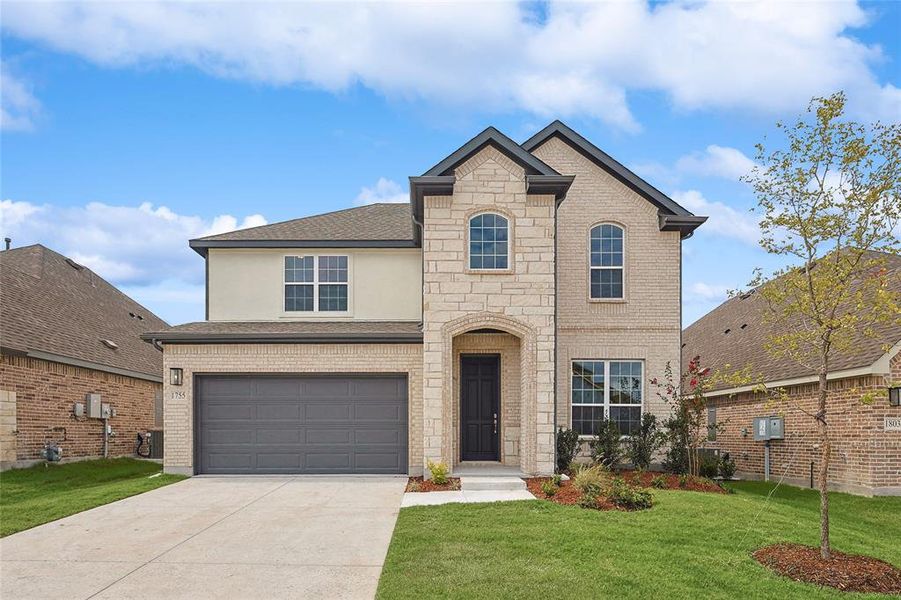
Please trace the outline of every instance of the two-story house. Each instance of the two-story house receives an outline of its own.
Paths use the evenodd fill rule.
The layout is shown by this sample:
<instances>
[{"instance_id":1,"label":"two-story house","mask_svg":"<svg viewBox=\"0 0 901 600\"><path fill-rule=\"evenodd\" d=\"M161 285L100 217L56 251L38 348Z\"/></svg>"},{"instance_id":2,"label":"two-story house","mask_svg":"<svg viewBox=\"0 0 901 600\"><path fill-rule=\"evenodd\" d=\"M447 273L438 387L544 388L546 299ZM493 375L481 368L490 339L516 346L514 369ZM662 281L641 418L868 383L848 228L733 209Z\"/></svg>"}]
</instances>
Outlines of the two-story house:
<instances>
[{"instance_id":1,"label":"two-story house","mask_svg":"<svg viewBox=\"0 0 901 600\"><path fill-rule=\"evenodd\" d=\"M470 462L518 466L524 474L548 474L554 470L556 424L592 435L604 418L614 420L626 435L637 425L643 410L663 414L668 410L648 387L649 380L680 359L681 243L703 222L562 123L554 122L521 145L490 127L422 175L410 178L410 204L376 204L192 240L190 244L207 262L207 320L143 336L164 349L165 470L180 473L422 473L428 461L444 461L453 467Z\"/></svg>"}]
</instances>

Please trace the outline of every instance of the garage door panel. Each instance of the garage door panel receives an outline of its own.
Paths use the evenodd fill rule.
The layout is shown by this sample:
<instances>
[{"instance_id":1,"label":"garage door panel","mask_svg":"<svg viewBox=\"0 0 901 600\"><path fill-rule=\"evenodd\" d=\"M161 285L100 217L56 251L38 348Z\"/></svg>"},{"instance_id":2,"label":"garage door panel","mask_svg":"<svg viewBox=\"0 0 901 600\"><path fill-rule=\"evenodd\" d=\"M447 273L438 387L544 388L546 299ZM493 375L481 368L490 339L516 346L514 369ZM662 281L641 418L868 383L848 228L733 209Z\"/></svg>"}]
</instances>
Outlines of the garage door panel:
<instances>
[{"instance_id":1,"label":"garage door panel","mask_svg":"<svg viewBox=\"0 0 901 600\"><path fill-rule=\"evenodd\" d=\"M310 423L325 422L335 422L346 423L351 419L352 404L343 400L339 400L334 403L324 403L320 401L313 403L306 404L304 412L305 420Z\"/></svg>"},{"instance_id":2,"label":"garage door panel","mask_svg":"<svg viewBox=\"0 0 901 600\"><path fill-rule=\"evenodd\" d=\"M254 407L251 403L231 404L226 404L217 402L212 404L207 405L203 411L202 417L208 422L235 421L240 421L245 422L253 419Z\"/></svg>"},{"instance_id":3,"label":"garage door panel","mask_svg":"<svg viewBox=\"0 0 901 600\"><path fill-rule=\"evenodd\" d=\"M316 445L348 445L352 444L353 434L352 430L344 428L327 429L319 428L308 428L306 431L306 440L307 444Z\"/></svg>"},{"instance_id":4,"label":"garage door panel","mask_svg":"<svg viewBox=\"0 0 901 600\"><path fill-rule=\"evenodd\" d=\"M285 420L298 421L302 418L301 411L301 405L295 400L291 402L277 403L260 402L256 404L257 420L276 420L274 421Z\"/></svg>"},{"instance_id":5,"label":"garage door panel","mask_svg":"<svg viewBox=\"0 0 901 600\"><path fill-rule=\"evenodd\" d=\"M377 376L357 374L340 376L199 376L197 383L197 431L198 471L204 473L402 473L407 471L408 437L407 416L407 381L405 376Z\"/></svg>"}]
</instances>

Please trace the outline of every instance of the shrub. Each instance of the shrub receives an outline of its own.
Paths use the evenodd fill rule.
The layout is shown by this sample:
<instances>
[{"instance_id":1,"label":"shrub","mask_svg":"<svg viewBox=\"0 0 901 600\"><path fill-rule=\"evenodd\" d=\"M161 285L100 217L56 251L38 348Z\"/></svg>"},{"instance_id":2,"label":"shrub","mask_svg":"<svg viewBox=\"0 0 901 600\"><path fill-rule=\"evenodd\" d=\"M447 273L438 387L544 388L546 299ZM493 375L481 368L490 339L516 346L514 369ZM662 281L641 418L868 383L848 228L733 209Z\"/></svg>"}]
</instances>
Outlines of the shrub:
<instances>
[{"instance_id":1,"label":"shrub","mask_svg":"<svg viewBox=\"0 0 901 600\"><path fill-rule=\"evenodd\" d=\"M617 506L631 510L637 510L650 508L653 504L653 496L649 491L628 485L623 479L618 477L613 479L607 495L609 500Z\"/></svg>"},{"instance_id":2,"label":"shrub","mask_svg":"<svg viewBox=\"0 0 901 600\"><path fill-rule=\"evenodd\" d=\"M643 471L639 469L635 471L632 477L632 485L641 486L642 480Z\"/></svg>"},{"instance_id":3,"label":"shrub","mask_svg":"<svg viewBox=\"0 0 901 600\"><path fill-rule=\"evenodd\" d=\"M557 460L557 472L560 473L564 471L569 467L579 451L579 435L574 429L565 429L561 426L558 430L556 438Z\"/></svg>"},{"instance_id":4,"label":"shrub","mask_svg":"<svg viewBox=\"0 0 901 600\"><path fill-rule=\"evenodd\" d=\"M559 474L554 474L551 478L551 480L554 484L555 486L560 487L562 484L562 478L561 474L557 473Z\"/></svg>"},{"instance_id":5,"label":"shrub","mask_svg":"<svg viewBox=\"0 0 901 600\"><path fill-rule=\"evenodd\" d=\"M639 430L632 433L626 441L626 454L633 466L638 469L648 469L654 454L661 448L665 441L665 436L659 429L656 415L649 413L643 413Z\"/></svg>"},{"instance_id":6,"label":"shrub","mask_svg":"<svg viewBox=\"0 0 901 600\"><path fill-rule=\"evenodd\" d=\"M734 476L736 469L736 464L728 452L727 452L722 455L719 465L719 475L725 480L730 480Z\"/></svg>"},{"instance_id":7,"label":"shrub","mask_svg":"<svg viewBox=\"0 0 901 600\"><path fill-rule=\"evenodd\" d=\"M596 464L600 464L608 468L613 468L619 462L623 455L621 436L619 429L616 423L612 421L603 421L600 426L598 434L590 443L590 447L593 460Z\"/></svg>"},{"instance_id":8,"label":"shrub","mask_svg":"<svg viewBox=\"0 0 901 600\"><path fill-rule=\"evenodd\" d=\"M654 477L651 482L651 486L658 489L667 489L667 479L665 475L661 474Z\"/></svg>"},{"instance_id":9,"label":"shrub","mask_svg":"<svg viewBox=\"0 0 901 600\"><path fill-rule=\"evenodd\" d=\"M598 508L597 496L595 495L583 494L579 500L579 506L583 508L594 509Z\"/></svg>"},{"instance_id":10,"label":"shrub","mask_svg":"<svg viewBox=\"0 0 901 600\"><path fill-rule=\"evenodd\" d=\"M685 488L687 485L689 480L689 476L686 474L682 474L679 476L678 483L680 488Z\"/></svg>"},{"instance_id":11,"label":"shrub","mask_svg":"<svg viewBox=\"0 0 901 600\"><path fill-rule=\"evenodd\" d=\"M583 495L598 496L602 490L607 477L606 473L599 466L595 466L583 468L577 473L573 479L573 486L577 488Z\"/></svg>"},{"instance_id":12,"label":"shrub","mask_svg":"<svg viewBox=\"0 0 901 600\"><path fill-rule=\"evenodd\" d=\"M430 472L432 481L437 485L442 485L448 482L449 469L447 464L443 462L435 463L431 461L428 461L427 466Z\"/></svg>"},{"instance_id":13,"label":"shrub","mask_svg":"<svg viewBox=\"0 0 901 600\"><path fill-rule=\"evenodd\" d=\"M422 484L418 481L414 481L409 482L408 491L411 492L420 492L422 487Z\"/></svg>"},{"instance_id":14,"label":"shrub","mask_svg":"<svg viewBox=\"0 0 901 600\"><path fill-rule=\"evenodd\" d=\"M689 472L689 453L688 449L689 429L686 418L678 413L663 421L664 433L667 449L663 462L663 469L674 474L684 474Z\"/></svg>"},{"instance_id":15,"label":"shrub","mask_svg":"<svg viewBox=\"0 0 901 600\"><path fill-rule=\"evenodd\" d=\"M715 457L707 456L705 455L701 460L699 470L699 475L704 478L711 479L717 476L719 468L719 460Z\"/></svg>"},{"instance_id":16,"label":"shrub","mask_svg":"<svg viewBox=\"0 0 901 600\"><path fill-rule=\"evenodd\" d=\"M547 479L542 482L541 487L542 492L544 493L546 497L552 497L558 492L559 486L554 483L552 479Z\"/></svg>"}]
</instances>

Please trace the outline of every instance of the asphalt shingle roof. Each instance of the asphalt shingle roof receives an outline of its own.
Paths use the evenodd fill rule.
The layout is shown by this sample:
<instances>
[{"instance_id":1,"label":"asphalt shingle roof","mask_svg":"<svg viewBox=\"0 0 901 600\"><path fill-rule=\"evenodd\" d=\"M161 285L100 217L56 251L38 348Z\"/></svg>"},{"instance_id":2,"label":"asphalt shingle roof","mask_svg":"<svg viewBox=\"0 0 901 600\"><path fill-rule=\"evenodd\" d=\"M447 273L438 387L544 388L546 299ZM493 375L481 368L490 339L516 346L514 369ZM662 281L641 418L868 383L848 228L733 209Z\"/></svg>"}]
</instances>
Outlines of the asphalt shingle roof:
<instances>
[{"instance_id":1,"label":"asphalt shingle roof","mask_svg":"<svg viewBox=\"0 0 901 600\"><path fill-rule=\"evenodd\" d=\"M742 297L733 297L688 327L683 332L682 367L684 372L689 360L695 356L700 356L702 365L716 371L721 370L731 372L750 367L753 378L762 377L764 381L769 382L815 375L815 372L786 357L774 357L765 348L766 339L772 334L785 329L785 324L780 327L764 322L766 301L756 292ZM830 370L837 371L870 366L885 354L885 344L893 345L901 341L901 324L890 322L874 325L875 336L857 335L849 351L834 351L830 359ZM901 257L883 254L888 272L889 287L901 293ZM714 389L725 389L733 386L720 383Z\"/></svg>"},{"instance_id":2,"label":"asphalt shingle roof","mask_svg":"<svg viewBox=\"0 0 901 600\"><path fill-rule=\"evenodd\" d=\"M143 332L167 328L167 323L117 289L92 271L41 245L33 245L0 252L0 346L6 352L28 353L36 351L158 377L162 377L162 353L139 337ZM118 348L109 348L102 340L112 341Z\"/></svg>"},{"instance_id":3,"label":"asphalt shingle roof","mask_svg":"<svg viewBox=\"0 0 901 600\"><path fill-rule=\"evenodd\" d=\"M331 340L350 341L357 339L387 339L396 341L407 340L411 342L421 341L422 335L419 323L404 321L320 321L311 322L290 321L204 321L182 324L163 331L144 333L144 339L154 339L164 342L188 342L197 340L212 341L238 341L252 339L266 339L276 341L327 341Z\"/></svg>"},{"instance_id":4,"label":"asphalt shingle roof","mask_svg":"<svg viewBox=\"0 0 901 600\"><path fill-rule=\"evenodd\" d=\"M318 241L322 240L339 241L413 241L413 224L409 203L376 203L332 212L199 238L198 241Z\"/></svg>"}]
</instances>

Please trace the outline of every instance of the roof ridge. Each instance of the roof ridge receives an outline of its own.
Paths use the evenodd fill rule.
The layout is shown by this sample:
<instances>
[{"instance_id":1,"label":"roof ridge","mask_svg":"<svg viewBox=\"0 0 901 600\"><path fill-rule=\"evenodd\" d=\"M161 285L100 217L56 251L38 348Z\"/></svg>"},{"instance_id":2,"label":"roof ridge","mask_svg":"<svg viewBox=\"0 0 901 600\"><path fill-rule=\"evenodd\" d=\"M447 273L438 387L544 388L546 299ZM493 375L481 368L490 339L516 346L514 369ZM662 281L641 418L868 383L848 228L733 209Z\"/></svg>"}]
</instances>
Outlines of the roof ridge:
<instances>
[{"instance_id":1,"label":"roof ridge","mask_svg":"<svg viewBox=\"0 0 901 600\"><path fill-rule=\"evenodd\" d=\"M317 213L300 217L278 221L252 227L238 229L190 239L189 241L214 239L219 236L232 233L237 231L248 232L277 225L282 225L308 219L327 216L342 213L369 208L373 206L398 205L398 206L409 205L409 202L404 203L382 202L375 202L357 206L353 206L321 213Z\"/></svg>"}]
</instances>

